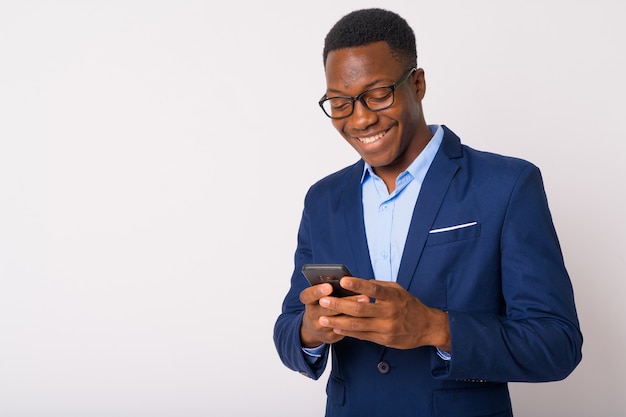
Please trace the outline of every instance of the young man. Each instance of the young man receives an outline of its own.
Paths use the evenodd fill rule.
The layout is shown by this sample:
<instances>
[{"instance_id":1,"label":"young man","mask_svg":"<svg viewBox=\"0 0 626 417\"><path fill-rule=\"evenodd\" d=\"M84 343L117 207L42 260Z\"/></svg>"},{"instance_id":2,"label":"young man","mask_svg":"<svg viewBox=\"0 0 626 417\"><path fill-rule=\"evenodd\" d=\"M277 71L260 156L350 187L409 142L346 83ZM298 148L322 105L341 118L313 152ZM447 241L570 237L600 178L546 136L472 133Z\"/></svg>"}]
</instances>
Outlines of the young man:
<instances>
[{"instance_id":1,"label":"young man","mask_svg":"<svg viewBox=\"0 0 626 417\"><path fill-rule=\"evenodd\" d=\"M426 85L423 70L417 67L414 33L403 18L384 9L369 9L352 12L339 20L326 36L323 56L328 90L319 103L339 133L360 154L360 161L315 183L306 195L290 288L275 326L274 339L280 357L286 366L314 379L320 378L332 350L332 366L327 389L326 416L512 416L507 381L551 381L566 378L580 362L582 341L572 290L550 214L539 169L523 160L477 151L461 144L459 139L447 126L427 125L422 108ZM358 294L345 298L332 297L330 284L310 286L300 270L307 263L344 263L355 277L343 277L341 286Z\"/></svg>"}]
</instances>

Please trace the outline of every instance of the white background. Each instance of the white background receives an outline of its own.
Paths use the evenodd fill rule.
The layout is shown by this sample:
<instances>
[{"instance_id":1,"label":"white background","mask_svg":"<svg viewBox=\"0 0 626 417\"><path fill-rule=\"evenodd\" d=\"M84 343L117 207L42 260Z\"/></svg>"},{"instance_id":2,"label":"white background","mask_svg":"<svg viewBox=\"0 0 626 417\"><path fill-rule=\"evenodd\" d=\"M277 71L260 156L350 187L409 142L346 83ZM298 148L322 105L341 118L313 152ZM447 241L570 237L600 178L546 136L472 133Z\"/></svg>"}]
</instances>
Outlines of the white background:
<instances>
[{"instance_id":1,"label":"white background","mask_svg":"<svg viewBox=\"0 0 626 417\"><path fill-rule=\"evenodd\" d=\"M323 416L326 376L315 383L282 366L272 343L272 328L288 285L303 197L310 183L356 160L356 154L337 134L316 104L325 87L321 56L324 35L336 20L353 9L381 5L371 1L227 1L34 1L0 0L0 415L9 417L88 416ZM625 176L626 126L625 3L621 1L385 1L383 6L402 14L416 30L419 65L425 69L428 89L424 104L428 123L447 124L471 147L527 158L542 168L549 200L575 290L584 337L583 362L565 382L511 385L516 416L626 416L626 337L623 305L626 265Z\"/></svg>"}]
</instances>

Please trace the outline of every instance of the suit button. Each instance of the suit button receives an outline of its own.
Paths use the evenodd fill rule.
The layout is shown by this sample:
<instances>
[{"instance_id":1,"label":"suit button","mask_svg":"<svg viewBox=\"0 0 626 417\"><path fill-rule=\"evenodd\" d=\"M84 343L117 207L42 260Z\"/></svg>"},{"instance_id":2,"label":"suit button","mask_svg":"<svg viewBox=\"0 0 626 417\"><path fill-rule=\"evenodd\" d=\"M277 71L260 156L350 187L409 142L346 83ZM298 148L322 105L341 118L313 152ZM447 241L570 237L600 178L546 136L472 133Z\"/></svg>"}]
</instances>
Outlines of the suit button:
<instances>
[{"instance_id":1,"label":"suit button","mask_svg":"<svg viewBox=\"0 0 626 417\"><path fill-rule=\"evenodd\" d=\"M377 366L378 371L382 374L387 374L390 370L390 366L387 362L383 361L382 361L378 363Z\"/></svg>"}]
</instances>

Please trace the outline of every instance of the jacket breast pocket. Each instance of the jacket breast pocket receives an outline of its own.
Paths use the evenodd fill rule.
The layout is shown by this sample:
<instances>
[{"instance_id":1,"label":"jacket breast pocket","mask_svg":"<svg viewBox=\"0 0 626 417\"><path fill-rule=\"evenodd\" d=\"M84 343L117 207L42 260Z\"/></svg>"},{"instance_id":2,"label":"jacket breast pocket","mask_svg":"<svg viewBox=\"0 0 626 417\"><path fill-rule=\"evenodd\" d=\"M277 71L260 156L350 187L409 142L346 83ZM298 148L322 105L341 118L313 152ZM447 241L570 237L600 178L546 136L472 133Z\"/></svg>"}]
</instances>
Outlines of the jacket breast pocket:
<instances>
[{"instance_id":1,"label":"jacket breast pocket","mask_svg":"<svg viewBox=\"0 0 626 417\"><path fill-rule=\"evenodd\" d=\"M444 244L459 241L473 239L480 236L481 224L475 221L438 228L430 230L426 243L426 246L430 246Z\"/></svg>"}]
</instances>

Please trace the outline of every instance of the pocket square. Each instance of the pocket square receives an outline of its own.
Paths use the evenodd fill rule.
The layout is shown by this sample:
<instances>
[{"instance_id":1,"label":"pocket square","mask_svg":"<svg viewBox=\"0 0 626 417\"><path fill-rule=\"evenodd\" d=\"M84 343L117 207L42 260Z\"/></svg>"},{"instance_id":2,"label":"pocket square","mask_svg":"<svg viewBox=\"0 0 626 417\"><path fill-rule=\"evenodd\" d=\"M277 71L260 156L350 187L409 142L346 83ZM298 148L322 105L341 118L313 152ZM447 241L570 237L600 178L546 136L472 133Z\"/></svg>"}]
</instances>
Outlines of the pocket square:
<instances>
[{"instance_id":1,"label":"pocket square","mask_svg":"<svg viewBox=\"0 0 626 417\"><path fill-rule=\"evenodd\" d=\"M430 230L429 233L431 234L445 232L451 231L453 230L465 228L476 225L477 223L475 220L474 222L470 222L462 224L447 227L435 229Z\"/></svg>"}]
</instances>

